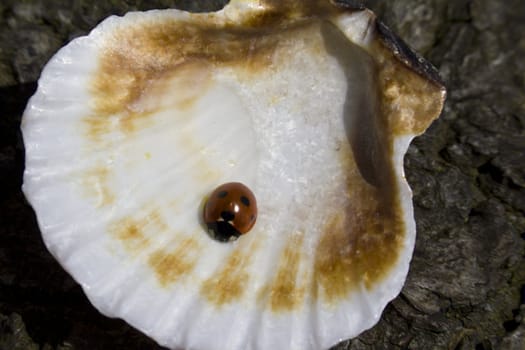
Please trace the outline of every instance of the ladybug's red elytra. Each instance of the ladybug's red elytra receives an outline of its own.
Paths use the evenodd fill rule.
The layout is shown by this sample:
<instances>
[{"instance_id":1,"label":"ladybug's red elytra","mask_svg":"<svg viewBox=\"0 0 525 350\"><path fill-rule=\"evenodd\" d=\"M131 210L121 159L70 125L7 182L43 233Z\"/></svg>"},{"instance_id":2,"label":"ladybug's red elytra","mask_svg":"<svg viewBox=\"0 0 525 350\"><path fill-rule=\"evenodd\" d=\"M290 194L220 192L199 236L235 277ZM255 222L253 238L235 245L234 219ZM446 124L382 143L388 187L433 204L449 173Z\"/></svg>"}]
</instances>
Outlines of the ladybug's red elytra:
<instances>
[{"instance_id":1,"label":"ladybug's red elytra","mask_svg":"<svg viewBox=\"0 0 525 350\"><path fill-rule=\"evenodd\" d=\"M255 197L252 191L242 183L236 182L222 184L214 190L209 197L204 207L203 216L204 222L207 226L210 234L214 238L220 241L229 241L237 239L241 235L247 233L255 224L257 216L257 205Z\"/></svg>"}]
</instances>

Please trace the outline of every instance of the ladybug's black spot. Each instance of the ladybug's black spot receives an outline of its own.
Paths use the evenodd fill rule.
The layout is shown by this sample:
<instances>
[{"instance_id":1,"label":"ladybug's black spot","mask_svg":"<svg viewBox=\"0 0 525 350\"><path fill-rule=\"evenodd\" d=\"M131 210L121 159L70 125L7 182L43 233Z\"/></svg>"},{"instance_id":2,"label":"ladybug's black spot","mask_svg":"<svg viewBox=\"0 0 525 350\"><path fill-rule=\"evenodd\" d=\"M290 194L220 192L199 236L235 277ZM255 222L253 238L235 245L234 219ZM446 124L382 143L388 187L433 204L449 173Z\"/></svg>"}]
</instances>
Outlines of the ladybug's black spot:
<instances>
[{"instance_id":1,"label":"ladybug's black spot","mask_svg":"<svg viewBox=\"0 0 525 350\"><path fill-rule=\"evenodd\" d=\"M249 205L250 207L250 201L247 197L243 196L241 196L240 199L243 204L248 207Z\"/></svg>"},{"instance_id":2,"label":"ladybug's black spot","mask_svg":"<svg viewBox=\"0 0 525 350\"><path fill-rule=\"evenodd\" d=\"M253 213L250 218L251 222L252 221L255 219L255 215Z\"/></svg>"},{"instance_id":3,"label":"ladybug's black spot","mask_svg":"<svg viewBox=\"0 0 525 350\"><path fill-rule=\"evenodd\" d=\"M241 235L240 232L235 229L232 225L225 221L219 221L207 223L208 230L211 237L218 241L222 242L226 242L231 241L237 239Z\"/></svg>"},{"instance_id":4,"label":"ladybug's black spot","mask_svg":"<svg viewBox=\"0 0 525 350\"><path fill-rule=\"evenodd\" d=\"M218 193L217 196L219 198L223 198L227 196L228 194L228 192L226 191L222 191Z\"/></svg>"},{"instance_id":5,"label":"ladybug's black spot","mask_svg":"<svg viewBox=\"0 0 525 350\"><path fill-rule=\"evenodd\" d=\"M223 218L225 222L234 220L235 216L235 214L229 211L222 211L220 215L221 215L221 218Z\"/></svg>"}]
</instances>

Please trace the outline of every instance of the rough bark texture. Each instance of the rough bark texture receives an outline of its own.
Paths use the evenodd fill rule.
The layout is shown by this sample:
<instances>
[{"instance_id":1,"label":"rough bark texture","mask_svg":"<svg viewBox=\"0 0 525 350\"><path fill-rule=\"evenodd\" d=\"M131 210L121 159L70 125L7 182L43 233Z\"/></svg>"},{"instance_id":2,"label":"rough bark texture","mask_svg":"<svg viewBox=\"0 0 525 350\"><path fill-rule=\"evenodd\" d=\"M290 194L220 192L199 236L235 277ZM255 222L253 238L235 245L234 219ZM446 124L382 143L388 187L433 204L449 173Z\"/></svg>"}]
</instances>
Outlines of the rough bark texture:
<instances>
[{"instance_id":1,"label":"rough bark texture","mask_svg":"<svg viewBox=\"0 0 525 350\"><path fill-rule=\"evenodd\" d=\"M333 349L525 349L525 58L525 1L447 0L370 0L367 4L401 37L438 67L449 91L448 99L443 114L424 135L414 141L405 159L406 173L413 190L418 234L413 260L407 282L400 296L389 305L377 325L357 338L340 344ZM62 269L46 250L42 242L33 212L24 200L20 190L23 168L23 147L19 130L20 118L28 98L34 92L41 69L55 51L74 37L85 34L106 16L138 9L174 7L192 10L220 8L225 1L142 1L125 0L65 2L57 0L5 1L0 2L0 98L2 115L0 119L0 308L0 349L162 349L158 345L121 321L103 317L91 306L79 287Z\"/></svg>"}]
</instances>

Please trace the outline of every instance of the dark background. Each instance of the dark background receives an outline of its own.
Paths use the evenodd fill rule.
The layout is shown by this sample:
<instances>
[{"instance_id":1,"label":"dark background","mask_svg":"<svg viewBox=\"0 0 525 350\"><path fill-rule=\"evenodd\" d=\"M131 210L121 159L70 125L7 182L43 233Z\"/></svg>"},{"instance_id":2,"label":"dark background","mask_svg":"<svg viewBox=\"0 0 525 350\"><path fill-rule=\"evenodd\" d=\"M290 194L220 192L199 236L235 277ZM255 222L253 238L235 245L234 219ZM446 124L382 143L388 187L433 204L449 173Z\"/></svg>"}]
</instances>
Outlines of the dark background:
<instances>
[{"instance_id":1,"label":"dark background","mask_svg":"<svg viewBox=\"0 0 525 350\"><path fill-rule=\"evenodd\" d=\"M411 269L404 290L386 309L379 324L355 339L342 343L334 349L525 349L525 116L525 1L457 0L417 0L371 1L366 2L403 39L437 66L448 88L448 97L442 117L433 124L425 134L414 141L405 158L406 174L413 190L418 235ZM90 304L80 288L62 269L45 249L31 208L27 205L21 192L24 154L19 128L21 115L29 97L34 92L41 69L54 52L73 38L85 34L109 14L123 14L130 10L173 7L194 10L221 8L225 1L144 1L137 0L81 1L38 0L26 1L4 0L0 4L0 341L0 349L161 349L155 343L120 321L102 316Z\"/></svg>"}]
</instances>

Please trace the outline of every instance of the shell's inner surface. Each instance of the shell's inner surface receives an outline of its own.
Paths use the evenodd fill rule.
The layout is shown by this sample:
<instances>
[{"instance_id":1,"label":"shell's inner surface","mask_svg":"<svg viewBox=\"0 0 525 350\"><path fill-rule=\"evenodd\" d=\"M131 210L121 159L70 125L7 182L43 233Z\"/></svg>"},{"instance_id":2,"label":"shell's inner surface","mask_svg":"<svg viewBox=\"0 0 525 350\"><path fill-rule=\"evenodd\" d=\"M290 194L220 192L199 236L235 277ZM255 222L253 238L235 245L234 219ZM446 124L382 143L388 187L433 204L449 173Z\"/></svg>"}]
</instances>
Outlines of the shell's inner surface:
<instances>
[{"instance_id":1,"label":"shell's inner surface","mask_svg":"<svg viewBox=\"0 0 525 350\"><path fill-rule=\"evenodd\" d=\"M163 198L186 200L179 206L188 211L212 187L223 180L241 177L253 185L261 202L260 235L278 241L295 234L306 235L305 245L317 245L315 270L314 285L324 296L344 298L364 277L371 286L396 259L404 230L397 202L391 155L390 132L380 117L374 63L363 49L345 39L335 26L319 21L313 21L274 33L231 33L228 37L218 29L195 27L193 36L184 32L189 29L180 23L167 21L117 33L101 60L101 67L92 86L96 102L95 115L84 118L91 138L87 144L113 143L115 162L128 164L134 170L111 168L115 184L106 185L118 193L118 198L141 185L145 177L139 171L159 159L169 172L160 170L155 186L162 182ZM196 221L180 221L169 226L176 231L194 236L200 231ZM216 37L204 49L193 44L208 36ZM181 48L179 37L192 37L192 43ZM161 198L150 198L161 208L169 207ZM248 59L241 62L237 56L245 46ZM147 137L154 137L155 143L167 147L154 149ZM117 185L128 182L120 191ZM101 129L101 119L108 125ZM101 178L98 185L109 180ZM141 153L144 159L136 160Z\"/></svg>"},{"instance_id":2,"label":"shell's inner surface","mask_svg":"<svg viewBox=\"0 0 525 350\"><path fill-rule=\"evenodd\" d=\"M195 15L173 10L129 14L123 18L109 18L88 36L70 44L54 58L43 73L40 86L24 117L24 137L28 154L24 190L36 210L47 246L84 287L93 303L105 314L121 317L167 346L202 349L291 348L300 349L326 347L345 337L353 336L374 324L385 304L399 292L406 274L415 236L408 186L403 176L402 158L411 137L423 131L440 112L444 90L400 62L375 35L373 17L369 11L343 12L324 6L314 8L321 16L306 15L296 9L283 15L271 0L267 8L246 6L241 0L217 13ZM203 200L217 185L227 182L243 182L256 194L259 214L252 233L228 246L209 239L202 217ZM57 140L42 136L41 129L55 129L59 124L64 133ZM57 84L65 84L66 96L59 94ZM62 81L72 71L73 79ZM60 203L58 210L48 204ZM93 63L85 57L98 57Z\"/></svg>"}]
</instances>

